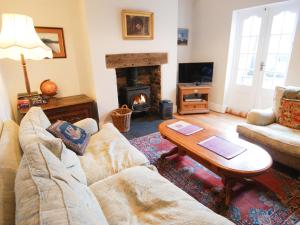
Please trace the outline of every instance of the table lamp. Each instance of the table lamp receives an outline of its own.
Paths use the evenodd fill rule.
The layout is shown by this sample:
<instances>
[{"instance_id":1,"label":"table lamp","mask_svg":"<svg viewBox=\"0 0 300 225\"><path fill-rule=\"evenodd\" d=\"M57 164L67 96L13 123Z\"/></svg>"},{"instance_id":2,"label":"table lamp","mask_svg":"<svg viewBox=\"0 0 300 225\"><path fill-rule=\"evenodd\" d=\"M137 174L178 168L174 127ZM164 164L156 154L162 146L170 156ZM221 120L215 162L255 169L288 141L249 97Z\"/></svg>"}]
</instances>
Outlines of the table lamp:
<instances>
[{"instance_id":1,"label":"table lamp","mask_svg":"<svg viewBox=\"0 0 300 225\"><path fill-rule=\"evenodd\" d=\"M0 35L0 59L7 58L19 61L20 60L23 68L26 90L30 100L31 96L31 91L26 66L25 59L37 60L41 60L47 58L53 58L52 50L41 41L35 30L32 18L28 16L24 15L16 14L2 14L2 27Z\"/></svg>"}]
</instances>

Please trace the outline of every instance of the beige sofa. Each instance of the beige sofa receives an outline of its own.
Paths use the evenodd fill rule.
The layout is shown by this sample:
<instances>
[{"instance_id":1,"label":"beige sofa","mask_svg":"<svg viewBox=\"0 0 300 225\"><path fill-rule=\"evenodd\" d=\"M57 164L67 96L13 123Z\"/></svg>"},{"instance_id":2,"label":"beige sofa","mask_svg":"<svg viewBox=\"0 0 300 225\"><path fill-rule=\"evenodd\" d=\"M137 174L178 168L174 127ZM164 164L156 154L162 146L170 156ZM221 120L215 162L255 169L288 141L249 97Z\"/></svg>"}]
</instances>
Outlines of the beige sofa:
<instances>
[{"instance_id":1,"label":"beige sofa","mask_svg":"<svg viewBox=\"0 0 300 225\"><path fill-rule=\"evenodd\" d=\"M275 91L274 101L274 105L272 109L259 110L255 109L250 111L247 117L247 123L242 124L237 126L237 131L241 136L245 137L250 140L263 146L270 154L274 160L293 168L300 171L300 130L294 129L278 124L278 118L280 103L284 93L287 89L286 87L277 87ZM289 87L290 90L300 91L300 88L293 87Z\"/></svg>"},{"instance_id":2,"label":"beige sofa","mask_svg":"<svg viewBox=\"0 0 300 225\"><path fill-rule=\"evenodd\" d=\"M84 156L78 157L63 144L61 140L56 138L45 130L51 124L41 109L34 107L24 117L19 128L13 121L6 121L1 123L0 152L0 224L6 225L15 224L48 224L61 224L91 225L102 224L121 225L156 224L170 225L233 224L229 220L215 213L201 204L158 174L155 168L150 166L145 156L136 149L110 124L104 125L98 133L96 121L89 119L76 123L92 135ZM18 139L18 131L20 143L23 151L22 157Z\"/></svg>"},{"instance_id":3,"label":"beige sofa","mask_svg":"<svg viewBox=\"0 0 300 225\"><path fill-rule=\"evenodd\" d=\"M0 225L9 225L14 224L15 216L15 195L14 188L15 178L21 159L21 152L19 144L18 135L19 129L18 125L14 122L10 120L4 122L0 121Z\"/></svg>"}]
</instances>

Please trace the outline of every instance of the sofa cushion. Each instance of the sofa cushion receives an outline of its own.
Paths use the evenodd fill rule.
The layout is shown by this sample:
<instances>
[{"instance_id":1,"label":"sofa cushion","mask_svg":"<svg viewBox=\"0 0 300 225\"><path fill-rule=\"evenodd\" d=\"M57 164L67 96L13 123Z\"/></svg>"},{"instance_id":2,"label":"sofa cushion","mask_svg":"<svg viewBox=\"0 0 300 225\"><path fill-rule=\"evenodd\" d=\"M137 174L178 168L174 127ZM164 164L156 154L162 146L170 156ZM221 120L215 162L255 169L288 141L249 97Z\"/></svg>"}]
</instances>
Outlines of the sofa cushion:
<instances>
[{"instance_id":1,"label":"sofa cushion","mask_svg":"<svg viewBox=\"0 0 300 225\"><path fill-rule=\"evenodd\" d=\"M15 224L15 199L14 184L16 175L19 165L21 158L21 150L19 144L18 135L19 127L14 121L9 120L4 122L0 121L0 134L1 132L0 141L0 202L0 225L11 225Z\"/></svg>"},{"instance_id":2,"label":"sofa cushion","mask_svg":"<svg viewBox=\"0 0 300 225\"><path fill-rule=\"evenodd\" d=\"M275 88L275 92L273 102L273 110L275 114L276 118L276 121L278 121L279 115L279 111L281 103L281 100L286 89L285 87L281 87L279 86Z\"/></svg>"},{"instance_id":3,"label":"sofa cushion","mask_svg":"<svg viewBox=\"0 0 300 225\"><path fill-rule=\"evenodd\" d=\"M161 224L166 225L212 225L233 224L228 220L212 211L198 202L193 198L167 180L157 173L143 166L130 168L91 185L90 188L94 193L100 204L109 224L114 225L126 224L153 225Z\"/></svg>"},{"instance_id":4,"label":"sofa cushion","mask_svg":"<svg viewBox=\"0 0 300 225\"><path fill-rule=\"evenodd\" d=\"M279 117L281 102L281 100L283 97L289 99L299 99L300 87L290 86L283 87L279 86L278 85L275 89L275 92L273 102L273 110L275 114L276 118L276 121L278 121Z\"/></svg>"},{"instance_id":5,"label":"sofa cushion","mask_svg":"<svg viewBox=\"0 0 300 225\"><path fill-rule=\"evenodd\" d=\"M300 100L290 99L282 98L281 103L280 112L279 114L278 123L285 126L296 129L300 129Z\"/></svg>"},{"instance_id":6,"label":"sofa cushion","mask_svg":"<svg viewBox=\"0 0 300 225\"><path fill-rule=\"evenodd\" d=\"M110 123L105 124L99 132L91 137L90 141L86 149L84 156L79 156L81 163L82 167L87 177L88 185L105 178L109 176L119 172L124 169L134 166L141 165L147 165L150 163L147 159L143 154L130 144L128 140Z\"/></svg>"},{"instance_id":7,"label":"sofa cushion","mask_svg":"<svg viewBox=\"0 0 300 225\"><path fill-rule=\"evenodd\" d=\"M91 118L87 118L82 120L81 120L75 123L74 124L74 125L79 127L85 130L88 134L92 135L98 132L98 125L96 120Z\"/></svg>"},{"instance_id":8,"label":"sofa cushion","mask_svg":"<svg viewBox=\"0 0 300 225\"><path fill-rule=\"evenodd\" d=\"M284 92L283 97L287 99L296 99L300 100L300 87L295 87L291 86L287 88Z\"/></svg>"},{"instance_id":9,"label":"sofa cushion","mask_svg":"<svg viewBox=\"0 0 300 225\"><path fill-rule=\"evenodd\" d=\"M0 120L0 136L1 138L2 130L3 130L4 122Z\"/></svg>"},{"instance_id":10,"label":"sofa cushion","mask_svg":"<svg viewBox=\"0 0 300 225\"><path fill-rule=\"evenodd\" d=\"M34 124L38 125L40 127L45 129L49 127L51 124L49 120L43 111L40 107L31 107L30 109L23 118L22 121L25 121L30 118L31 122Z\"/></svg>"},{"instance_id":11,"label":"sofa cushion","mask_svg":"<svg viewBox=\"0 0 300 225\"><path fill-rule=\"evenodd\" d=\"M67 148L66 147L60 138L56 138L45 129L51 125L49 121L41 108L37 107L32 107L27 113L22 120L20 125L19 138L21 146L23 150L29 145L34 144L32 143L43 144L47 148L54 154L64 163L66 167L76 179L80 180L83 184L87 183L85 175L81 167L80 162L76 154Z\"/></svg>"},{"instance_id":12,"label":"sofa cushion","mask_svg":"<svg viewBox=\"0 0 300 225\"><path fill-rule=\"evenodd\" d=\"M268 125L275 122L276 118L273 110L271 109L252 109L247 115L247 123L248 123L261 126Z\"/></svg>"},{"instance_id":13,"label":"sofa cushion","mask_svg":"<svg viewBox=\"0 0 300 225\"><path fill-rule=\"evenodd\" d=\"M267 126L257 126L249 124L242 124L237 126L237 132L242 135L264 145L269 148L289 155L296 158L300 159L300 130L289 128L276 123L274 123Z\"/></svg>"},{"instance_id":14,"label":"sofa cushion","mask_svg":"<svg viewBox=\"0 0 300 225\"><path fill-rule=\"evenodd\" d=\"M73 151L77 154L79 155L83 155L86 147L90 138L90 134L88 134L85 130L70 123L65 121L58 120L58 121L48 127L47 130L48 131L56 137L61 139L68 148Z\"/></svg>"},{"instance_id":15,"label":"sofa cushion","mask_svg":"<svg viewBox=\"0 0 300 225\"><path fill-rule=\"evenodd\" d=\"M22 120L20 124L20 131L19 136L22 149L26 148L27 145L31 145L33 143L41 143L45 146L50 150L51 150L53 154L60 158L62 149L63 147L61 139L55 137L50 133L46 129L51 125L41 108L36 107L32 107L26 114ZM44 126L49 125L46 127Z\"/></svg>"},{"instance_id":16,"label":"sofa cushion","mask_svg":"<svg viewBox=\"0 0 300 225\"><path fill-rule=\"evenodd\" d=\"M35 144L26 146L19 170L17 174L15 186L16 198L16 225L23 224L29 224L33 225L38 224L59 225L80 224L108 224L97 201L92 193L87 186L82 184L72 177L61 161L49 150L41 144Z\"/></svg>"}]
</instances>

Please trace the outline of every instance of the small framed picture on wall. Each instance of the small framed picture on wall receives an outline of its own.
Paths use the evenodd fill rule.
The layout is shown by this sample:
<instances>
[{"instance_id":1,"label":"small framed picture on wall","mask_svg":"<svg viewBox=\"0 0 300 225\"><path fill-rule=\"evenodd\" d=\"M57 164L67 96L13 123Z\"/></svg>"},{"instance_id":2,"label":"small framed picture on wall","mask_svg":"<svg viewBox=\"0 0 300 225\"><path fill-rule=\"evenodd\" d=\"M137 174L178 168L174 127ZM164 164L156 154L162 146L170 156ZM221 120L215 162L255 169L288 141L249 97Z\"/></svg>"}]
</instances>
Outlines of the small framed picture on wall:
<instances>
[{"instance_id":1,"label":"small framed picture on wall","mask_svg":"<svg viewBox=\"0 0 300 225\"><path fill-rule=\"evenodd\" d=\"M188 40L189 30L185 28L178 28L178 42L177 40L178 45L188 45Z\"/></svg>"},{"instance_id":2,"label":"small framed picture on wall","mask_svg":"<svg viewBox=\"0 0 300 225\"><path fill-rule=\"evenodd\" d=\"M154 30L154 23L153 14L152 12L138 11L126 10L122 10L122 23L123 35L123 39L140 40L152 40L154 37L153 28Z\"/></svg>"},{"instance_id":3,"label":"small framed picture on wall","mask_svg":"<svg viewBox=\"0 0 300 225\"><path fill-rule=\"evenodd\" d=\"M65 45L63 28L51 27L35 27L36 31L40 38L48 47L52 49L53 54L53 58L66 58L66 52Z\"/></svg>"}]
</instances>

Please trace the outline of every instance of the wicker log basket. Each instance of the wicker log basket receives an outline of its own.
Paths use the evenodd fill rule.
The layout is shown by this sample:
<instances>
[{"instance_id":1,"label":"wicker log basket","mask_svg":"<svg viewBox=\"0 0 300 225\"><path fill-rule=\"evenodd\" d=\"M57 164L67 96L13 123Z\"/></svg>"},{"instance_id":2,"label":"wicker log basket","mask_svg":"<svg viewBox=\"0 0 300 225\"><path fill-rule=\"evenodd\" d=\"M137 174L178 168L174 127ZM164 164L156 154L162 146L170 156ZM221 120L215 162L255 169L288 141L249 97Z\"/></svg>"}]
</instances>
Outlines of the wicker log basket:
<instances>
[{"instance_id":1,"label":"wicker log basket","mask_svg":"<svg viewBox=\"0 0 300 225\"><path fill-rule=\"evenodd\" d=\"M129 106L125 105L122 105L121 108L113 110L113 111L111 114L112 120L115 127L121 132L128 132L130 129L130 125L132 110L127 107Z\"/></svg>"}]
</instances>

